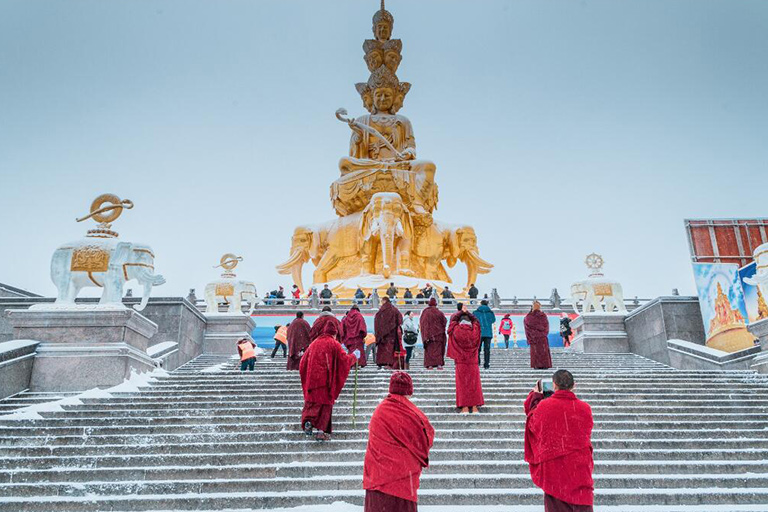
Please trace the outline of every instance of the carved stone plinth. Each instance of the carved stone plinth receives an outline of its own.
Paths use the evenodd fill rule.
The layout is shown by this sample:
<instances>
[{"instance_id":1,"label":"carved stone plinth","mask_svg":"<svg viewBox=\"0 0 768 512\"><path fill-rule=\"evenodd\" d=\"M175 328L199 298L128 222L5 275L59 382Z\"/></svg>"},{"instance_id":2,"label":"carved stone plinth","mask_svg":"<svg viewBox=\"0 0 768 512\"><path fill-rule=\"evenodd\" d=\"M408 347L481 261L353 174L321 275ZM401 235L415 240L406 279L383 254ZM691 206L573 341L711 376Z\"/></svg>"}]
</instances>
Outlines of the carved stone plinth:
<instances>
[{"instance_id":1,"label":"carved stone plinth","mask_svg":"<svg viewBox=\"0 0 768 512\"><path fill-rule=\"evenodd\" d=\"M628 337L625 329L624 320L627 314L619 313L587 313L579 316L570 323L575 335L570 348L574 351L590 353L604 353L608 352L619 353L629 353Z\"/></svg>"},{"instance_id":2,"label":"carved stone plinth","mask_svg":"<svg viewBox=\"0 0 768 512\"><path fill-rule=\"evenodd\" d=\"M754 336L758 338L760 344L764 352L768 352L768 319L765 319L752 323L746 327Z\"/></svg>"},{"instance_id":3,"label":"carved stone plinth","mask_svg":"<svg viewBox=\"0 0 768 512\"><path fill-rule=\"evenodd\" d=\"M157 325L132 309L122 308L102 308L95 306L81 306L68 309L9 310L7 314L16 339L28 339L40 341L34 361L29 389L36 391L81 391L96 387L108 387L122 383L124 379L129 377L132 370L142 372L154 369L154 363L146 352L148 341L158 330Z\"/></svg>"},{"instance_id":4,"label":"carved stone plinth","mask_svg":"<svg viewBox=\"0 0 768 512\"><path fill-rule=\"evenodd\" d=\"M255 325L254 320L249 316L241 314L205 314L207 323L204 339L203 350L204 354L216 354L237 355L236 343L239 339L247 338L252 340L251 333Z\"/></svg>"}]
</instances>

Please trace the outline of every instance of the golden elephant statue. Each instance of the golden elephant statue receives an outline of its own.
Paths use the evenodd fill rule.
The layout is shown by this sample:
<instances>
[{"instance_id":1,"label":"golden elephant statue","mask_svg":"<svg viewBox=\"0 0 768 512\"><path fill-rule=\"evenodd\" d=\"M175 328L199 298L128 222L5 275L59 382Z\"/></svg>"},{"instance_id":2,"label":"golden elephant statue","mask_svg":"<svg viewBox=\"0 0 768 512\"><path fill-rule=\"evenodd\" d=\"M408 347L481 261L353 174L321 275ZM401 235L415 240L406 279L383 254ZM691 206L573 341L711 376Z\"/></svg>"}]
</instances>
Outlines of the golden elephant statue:
<instances>
[{"instance_id":1,"label":"golden elephant statue","mask_svg":"<svg viewBox=\"0 0 768 512\"><path fill-rule=\"evenodd\" d=\"M360 265L360 228L363 212L359 212L314 226L299 226L294 230L289 259L276 267L279 273L283 275L291 275L294 283L298 286L300 290L304 290L302 276L302 271L304 264L311 260L316 267L313 276L314 283L322 283L338 279L346 278L359 273Z\"/></svg>"},{"instance_id":2,"label":"golden elephant statue","mask_svg":"<svg viewBox=\"0 0 768 512\"><path fill-rule=\"evenodd\" d=\"M393 274L406 275L414 275L410 265L410 258L411 242L413 238L413 225L410 213L399 193L380 192L373 195L368 205L363 211L360 221L361 245L360 253L363 273L383 275L387 279Z\"/></svg>"},{"instance_id":3,"label":"golden elephant statue","mask_svg":"<svg viewBox=\"0 0 768 512\"><path fill-rule=\"evenodd\" d=\"M443 264L444 260L451 269L459 260L467 266L467 282L464 288L465 292L476 281L477 275L489 273L493 265L481 258L477 244L477 237L474 230L471 226L454 226L434 221L423 231L414 243L413 253L418 273L428 279L437 280L450 283L452 282Z\"/></svg>"}]
</instances>

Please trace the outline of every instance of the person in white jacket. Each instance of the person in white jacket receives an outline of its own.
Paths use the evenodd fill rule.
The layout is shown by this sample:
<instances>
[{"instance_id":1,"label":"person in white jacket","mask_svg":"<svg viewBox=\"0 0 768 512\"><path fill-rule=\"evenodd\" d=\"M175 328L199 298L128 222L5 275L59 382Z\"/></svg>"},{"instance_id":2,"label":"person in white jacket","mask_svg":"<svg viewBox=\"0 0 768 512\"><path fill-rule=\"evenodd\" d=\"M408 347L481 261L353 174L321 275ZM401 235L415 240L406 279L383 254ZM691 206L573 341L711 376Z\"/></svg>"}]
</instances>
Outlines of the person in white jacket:
<instances>
[{"instance_id":1,"label":"person in white jacket","mask_svg":"<svg viewBox=\"0 0 768 512\"><path fill-rule=\"evenodd\" d=\"M406 351L406 358L405 362L406 369L408 369L410 360L416 343L418 339L419 327L418 321L413 316L411 311L409 311L404 314L402 327L403 331L403 340Z\"/></svg>"}]
</instances>

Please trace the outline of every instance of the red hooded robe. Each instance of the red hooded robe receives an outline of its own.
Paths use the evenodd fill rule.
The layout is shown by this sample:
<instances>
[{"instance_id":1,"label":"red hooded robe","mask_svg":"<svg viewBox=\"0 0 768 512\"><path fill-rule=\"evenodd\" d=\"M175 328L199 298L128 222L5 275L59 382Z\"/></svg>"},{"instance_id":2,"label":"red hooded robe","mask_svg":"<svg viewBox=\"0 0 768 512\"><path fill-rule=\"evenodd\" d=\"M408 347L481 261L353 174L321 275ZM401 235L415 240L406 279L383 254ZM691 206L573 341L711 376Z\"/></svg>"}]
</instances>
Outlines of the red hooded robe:
<instances>
[{"instance_id":1,"label":"red hooded robe","mask_svg":"<svg viewBox=\"0 0 768 512\"><path fill-rule=\"evenodd\" d=\"M359 310L352 308L341 321L341 340L349 352L353 352L355 350L359 350L361 354L359 361L359 367L366 367L365 350L365 346L364 339L367 333L367 326L364 318Z\"/></svg>"},{"instance_id":2,"label":"red hooded robe","mask_svg":"<svg viewBox=\"0 0 768 512\"><path fill-rule=\"evenodd\" d=\"M299 370L302 356L310 344L310 326L308 322L302 318L295 318L288 328L287 337L289 354L288 354L286 370Z\"/></svg>"},{"instance_id":3,"label":"red hooded robe","mask_svg":"<svg viewBox=\"0 0 768 512\"><path fill-rule=\"evenodd\" d=\"M420 327L421 335L424 346L424 366L428 368L431 367L444 366L445 362L444 358L446 349L446 341L447 343L446 330L447 320L445 315L437 306L437 302L435 298L430 298L429 305L421 314L420 319Z\"/></svg>"},{"instance_id":4,"label":"red hooded robe","mask_svg":"<svg viewBox=\"0 0 768 512\"><path fill-rule=\"evenodd\" d=\"M369 426L369 439L364 464L363 488L367 490L374 490L409 501L416 502L422 469L429 466L429 451L433 444L435 432L426 416L404 396L390 393L377 407L372 416Z\"/></svg>"},{"instance_id":5,"label":"red hooded robe","mask_svg":"<svg viewBox=\"0 0 768 512\"><path fill-rule=\"evenodd\" d=\"M525 318L524 323L526 338L530 348L530 364L532 368L541 369L552 368L552 363L548 340L549 328L549 323L547 315L539 310L532 310Z\"/></svg>"},{"instance_id":6,"label":"red hooded robe","mask_svg":"<svg viewBox=\"0 0 768 512\"><path fill-rule=\"evenodd\" d=\"M529 464L532 481L547 494L557 499L573 505L591 506L593 502L593 484L592 473L594 466L592 453L591 436L593 425L593 418L590 406L577 398L573 392L565 390L559 390L545 400L541 393L531 392L525 403L525 411L527 415L525 435L525 459Z\"/></svg>"},{"instance_id":7,"label":"red hooded robe","mask_svg":"<svg viewBox=\"0 0 768 512\"><path fill-rule=\"evenodd\" d=\"M403 319L401 312L392 304L387 301L383 301L381 306L374 319L374 332L377 346L376 359L376 364L380 366L391 366L395 368L399 368L399 358L396 359L395 352L399 352L403 351L401 341L402 332L401 327Z\"/></svg>"},{"instance_id":8,"label":"red hooded robe","mask_svg":"<svg viewBox=\"0 0 768 512\"><path fill-rule=\"evenodd\" d=\"M335 338L338 334L334 323L326 322L325 327L316 340L312 342L305 352L300 363L300 374L305 403L302 413L301 426L307 421L311 421L314 427L326 433L331 433L331 422L332 408L342 389L352 366L356 360L355 356L346 352Z\"/></svg>"},{"instance_id":9,"label":"red hooded robe","mask_svg":"<svg viewBox=\"0 0 768 512\"><path fill-rule=\"evenodd\" d=\"M455 359L456 405L461 408L479 406L484 405L478 358L481 339L481 328L478 320L474 315L467 313L471 321L471 325L460 323L459 319L463 314L459 312L452 316L448 331L449 336L448 357Z\"/></svg>"},{"instance_id":10,"label":"red hooded robe","mask_svg":"<svg viewBox=\"0 0 768 512\"><path fill-rule=\"evenodd\" d=\"M341 328L341 322L334 316L332 312L322 312L313 323L309 336L310 342L315 340L325 330L328 323L335 324L335 328L333 336L338 339Z\"/></svg>"}]
</instances>

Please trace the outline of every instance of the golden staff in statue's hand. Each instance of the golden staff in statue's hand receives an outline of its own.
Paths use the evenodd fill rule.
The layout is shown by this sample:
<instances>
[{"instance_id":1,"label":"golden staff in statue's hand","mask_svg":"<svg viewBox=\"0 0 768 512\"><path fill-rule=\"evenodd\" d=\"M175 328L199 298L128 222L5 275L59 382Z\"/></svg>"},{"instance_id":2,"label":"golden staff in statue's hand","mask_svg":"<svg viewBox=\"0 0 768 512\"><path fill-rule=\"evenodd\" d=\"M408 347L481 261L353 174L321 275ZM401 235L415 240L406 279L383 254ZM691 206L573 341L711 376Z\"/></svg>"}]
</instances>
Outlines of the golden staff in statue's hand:
<instances>
[{"instance_id":1,"label":"golden staff in statue's hand","mask_svg":"<svg viewBox=\"0 0 768 512\"><path fill-rule=\"evenodd\" d=\"M337 119L348 124L350 128L368 132L381 140L395 155L398 160L408 160L409 158L398 151L379 131L372 127L361 123L354 119L343 117L348 114L347 110L343 108L339 108L335 114Z\"/></svg>"}]
</instances>

